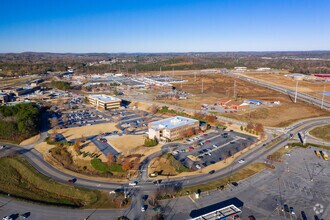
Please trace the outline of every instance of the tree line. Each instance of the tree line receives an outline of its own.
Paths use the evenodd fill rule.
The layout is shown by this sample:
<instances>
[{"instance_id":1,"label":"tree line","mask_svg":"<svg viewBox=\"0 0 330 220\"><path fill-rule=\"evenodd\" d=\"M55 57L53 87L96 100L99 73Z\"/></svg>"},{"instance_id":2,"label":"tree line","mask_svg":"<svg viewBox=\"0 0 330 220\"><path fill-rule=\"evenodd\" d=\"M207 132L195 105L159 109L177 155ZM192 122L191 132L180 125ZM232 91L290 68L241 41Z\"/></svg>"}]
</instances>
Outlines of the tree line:
<instances>
[{"instance_id":1,"label":"tree line","mask_svg":"<svg viewBox=\"0 0 330 220\"><path fill-rule=\"evenodd\" d=\"M40 123L40 111L38 107L33 103L24 103L11 106L0 106L0 139L18 142L37 134L39 130Z\"/></svg>"}]
</instances>

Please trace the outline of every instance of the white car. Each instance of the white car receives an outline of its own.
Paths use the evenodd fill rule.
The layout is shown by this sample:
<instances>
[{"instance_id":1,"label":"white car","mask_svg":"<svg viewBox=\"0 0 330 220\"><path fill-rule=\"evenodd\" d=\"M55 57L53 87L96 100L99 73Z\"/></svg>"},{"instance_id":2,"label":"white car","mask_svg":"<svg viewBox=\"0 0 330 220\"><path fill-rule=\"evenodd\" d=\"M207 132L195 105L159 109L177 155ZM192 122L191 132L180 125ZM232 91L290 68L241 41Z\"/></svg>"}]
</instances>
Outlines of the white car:
<instances>
[{"instance_id":1,"label":"white car","mask_svg":"<svg viewBox=\"0 0 330 220\"><path fill-rule=\"evenodd\" d=\"M4 145L0 145L0 151L2 148L3 150L5 146Z\"/></svg>"},{"instance_id":2,"label":"white car","mask_svg":"<svg viewBox=\"0 0 330 220\"><path fill-rule=\"evenodd\" d=\"M215 148L219 147L217 145L213 145L214 149Z\"/></svg>"},{"instance_id":3,"label":"white car","mask_svg":"<svg viewBox=\"0 0 330 220\"><path fill-rule=\"evenodd\" d=\"M243 159L242 159L237 162L241 164L245 162L245 160Z\"/></svg>"},{"instance_id":4,"label":"white car","mask_svg":"<svg viewBox=\"0 0 330 220\"><path fill-rule=\"evenodd\" d=\"M129 186L136 186L137 185L137 181L133 181L135 182L131 182L130 181Z\"/></svg>"},{"instance_id":5,"label":"white car","mask_svg":"<svg viewBox=\"0 0 330 220\"><path fill-rule=\"evenodd\" d=\"M145 206L143 206L145 205L141 206L141 212L144 212L145 210Z\"/></svg>"},{"instance_id":6,"label":"white car","mask_svg":"<svg viewBox=\"0 0 330 220\"><path fill-rule=\"evenodd\" d=\"M197 169L201 169L201 167L198 163L196 166Z\"/></svg>"}]
</instances>

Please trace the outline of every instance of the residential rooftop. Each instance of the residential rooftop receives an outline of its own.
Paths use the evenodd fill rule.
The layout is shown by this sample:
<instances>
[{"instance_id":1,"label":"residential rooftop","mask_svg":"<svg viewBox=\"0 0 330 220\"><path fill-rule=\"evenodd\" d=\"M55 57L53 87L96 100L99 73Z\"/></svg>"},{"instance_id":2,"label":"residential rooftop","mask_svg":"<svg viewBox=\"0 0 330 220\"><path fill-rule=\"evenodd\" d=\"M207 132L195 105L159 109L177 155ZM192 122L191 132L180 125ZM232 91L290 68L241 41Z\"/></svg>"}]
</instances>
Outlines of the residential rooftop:
<instances>
[{"instance_id":1,"label":"residential rooftop","mask_svg":"<svg viewBox=\"0 0 330 220\"><path fill-rule=\"evenodd\" d=\"M168 118L157 121L152 122L150 123L150 127L155 130L158 130L166 128L168 129L172 129L197 122L199 121L197 120L185 117L180 116L176 116L174 117Z\"/></svg>"},{"instance_id":2,"label":"residential rooftop","mask_svg":"<svg viewBox=\"0 0 330 220\"><path fill-rule=\"evenodd\" d=\"M96 95L89 95L90 98L98 99L100 101L104 102L119 101L120 99L115 97L103 94L100 94Z\"/></svg>"}]
</instances>

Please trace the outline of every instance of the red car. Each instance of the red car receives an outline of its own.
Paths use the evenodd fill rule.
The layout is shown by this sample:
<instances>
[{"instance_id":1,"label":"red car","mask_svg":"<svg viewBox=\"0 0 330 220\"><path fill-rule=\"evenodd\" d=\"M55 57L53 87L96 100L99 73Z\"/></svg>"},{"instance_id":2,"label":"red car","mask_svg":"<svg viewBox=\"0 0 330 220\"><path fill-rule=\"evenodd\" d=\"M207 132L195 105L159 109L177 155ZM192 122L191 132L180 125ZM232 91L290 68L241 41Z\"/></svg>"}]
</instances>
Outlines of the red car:
<instances>
[{"instance_id":1,"label":"red car","mask_svg":"<svg viewBox=\"0 0 330 220\"><path fill-rule=\"evenodd\" d=\"M191 146L190 145L189 150L193 150L195 149Z\"/></svg>"},{"instance_id":2,"label":"red car","mask_svg":"<svg viewBox=\"0 0 330 220\"><path fill-rule=\"evenodd\" d=\"M211 141L209 140L205 140L206 143L209 143Z\"/></svg>"}]
</instances>

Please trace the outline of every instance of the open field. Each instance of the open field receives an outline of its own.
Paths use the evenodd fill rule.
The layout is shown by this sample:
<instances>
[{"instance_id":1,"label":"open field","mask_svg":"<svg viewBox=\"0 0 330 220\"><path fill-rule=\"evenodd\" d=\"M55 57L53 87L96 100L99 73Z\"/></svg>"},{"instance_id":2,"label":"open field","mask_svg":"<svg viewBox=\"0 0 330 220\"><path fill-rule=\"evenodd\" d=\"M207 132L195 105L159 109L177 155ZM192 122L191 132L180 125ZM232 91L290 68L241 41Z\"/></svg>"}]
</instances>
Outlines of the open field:
<instances>
[{"instance_id":1,"label":"open field","mask_svg":"<svg viewBox=\"0 0 330 220\"><path fill-rule=\"evenodd\" d=\"M320 109L314 106L299 101L296 103L284 102L279 106L265 108L261 108L253 110L244 111L244 112L233 113L221 114L224 116L244 121L251 121L254 123L261 123L266 126L277 127L283 127L302 119L312 118L315 117L328 116L329 112Z\"/></svg>"},{"instance_id":2,"label":"open field","mask_svg":"<svg viewBox=\"0 0 330 220\"><path fill-rule=\"evenodd\" d=\"M87 126L77 127L60 129L59 128L58 133L60 133L67 139L73 139L80 138L83 136L85 137L94 135L98 135L101 133L115 131L120 131L114 126L117 124L113 123L102 123L104 124L99 124Z\"/></svg>"},{"instance_id":3,"label":"open field","mask_svg":"<svg viewBox=\"0 0 330 220\"><path fill-rule=\"evenodd\" d=\"M253 78L276 85L277 85L291 89L295 89L296 83L296 81L288 77L283 76L290 73L286 72L275 73L259 72L245 72L243 73L239 73L242 75ZM303 80L305 81L299 81L299 91L302 92L310 94L320 98L322 97L322 93L324 88L324 85L326 85L326 91L330 91L330 83L320 82L307 81ZM326 100L330 101L330 97L325 96Z\"/></svg>"},{"instance_id":4,"label":"open field","mask_svg":"<svg viewBox=\"0 0 330 220\"><path fill-rule=\"evenodd\" d=\"M317 138L319 138L326 141L330 141L330 125L324 125L326 126L317 127L313 129L309 132L311 135Z\"/></svg>"},{"instance_id":5,"label":"open field","mask_svg":"<svg viewBox=\"0 0 330 220\"><path fill-rule=\"evenodd\" d=\"M27 145L35 143L40 138L40 134L39 134L37 135L36 135L32 137L21 142L20 145Z\"/></svg>"},{"instance_id":6,"label":"open field","mask_svg":"<svg viewBox=\"0 0 330 220\"><path fill-rule=\"evenodd\" d=\"M13 196L31 201L49 204L75 207L92 208L119 208L118 203L124 199L121 195L116 198L110 198L109 194L106 192L95 190L84 189L65 184L59 183L43 175L36 170L25 160L19 157L14 157L12 158L6 157L0 159L0 188L2 193L9 194Z\"/></svg>"},{"instance_id":7,"label":"open field","mask_svg":"<svg viewBox=\"0 0 330 220\"><path fill-rule=\"evenodd\" d=\"M189 172L189 169L185 167L170 154L168 154L154 159L150 165L150 173L156 173L156 171L159 175L166 176L174 176L180 173L185 172Z\"/></svg>"},{"instance_id":8,"label":"open field","mask_svg":"<svg viewBox=\"0 0 330 220\"><path fill-rule=\"evenodd\" d=\"M225 116L245 121L251 121L255 123L259 122L266 126L285 126L296 121L301 119L329 115L329 113L309 104L302 102L294 103L288 96L272 90L245 81L220 74L196 74L196 82L194 74L189 75L185 74L181 76L189 82L183 83L182 90L194 95L185 100L166 100L166 103L188 108L199 110L202 104L208 104L212 105L216 103L219 98L228 97L233 97L234 91L234 81L236 81L237 95L238 99L255 99L267 101L281 101L281 106L265 107L243 111L240 113L223 113L223 116ZM203 79L203 94L201 91L201 82ZM177 84L177 89L181 89L180 84ZM180 75L180 72L173 75Z\"/></svg>"},{"instance_id":9,"label":"open field","mask_svg":"<svg viewBox=\"0 0 330 220\"><path fill-rule=\"evenodd\" d=\"M212 190L218 188L216 187L225 186L230 183L233 182L238 182L254 175L260 172L266 168L266 164L262 163L255 163L249 165L238 171L233 173L233 174L224 178L213 181L203 184L195 186L187 187L185 187L178 192L177 194L181 196L186 194L187 192L190 194L198 191L199 190L203 191L201 192Z\"/></svg>"},{"instance_id":10,"label":"open field","mask_svg":"<svg viewBox=\"0 0 330 220\"><path fill-rule=\"evenodd\" d=\"M144 146L144 142L145 138L144 135L127 135L123 136L111 137L107 138L107 139L116 150L126 156L132 154L139 154L144 155L141 157L141 161L147 156L161 150L161 144L156 145L158 146L150 147L146 147Z\"/></svg>"}]
</instances>

